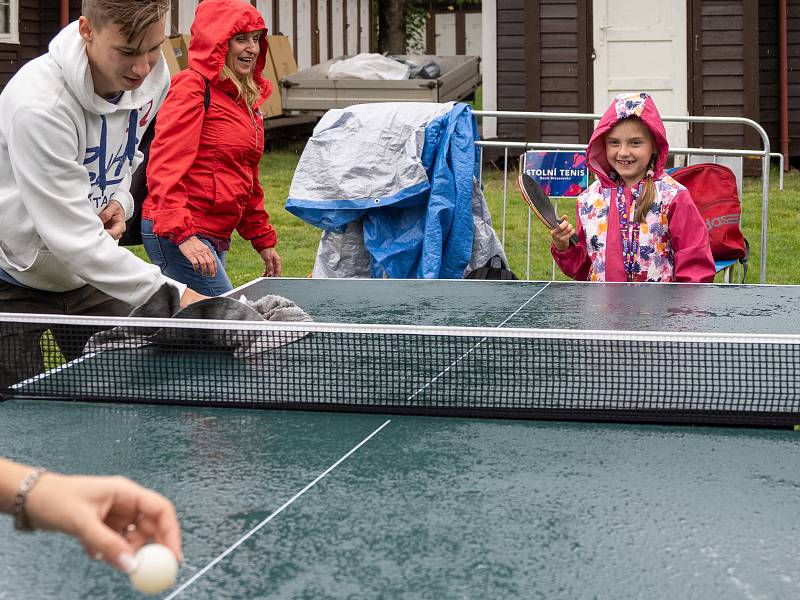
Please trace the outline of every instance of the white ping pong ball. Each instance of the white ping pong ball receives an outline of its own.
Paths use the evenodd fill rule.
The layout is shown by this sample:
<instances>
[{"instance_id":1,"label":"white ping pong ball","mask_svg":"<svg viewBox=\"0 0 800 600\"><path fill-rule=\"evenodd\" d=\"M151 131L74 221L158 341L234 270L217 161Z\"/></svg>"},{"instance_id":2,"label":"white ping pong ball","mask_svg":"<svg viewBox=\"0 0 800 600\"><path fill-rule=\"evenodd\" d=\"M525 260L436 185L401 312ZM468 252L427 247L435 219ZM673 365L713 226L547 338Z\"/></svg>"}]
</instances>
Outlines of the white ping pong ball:
<instances>
[{"instance_id":1,"label":"white ping pong ball","mask_svg":"<svg viewBox=\"0 0 800 600\"><path fill-rule=\"evenodd\" d=\"M146 594L158 594L175 585L178 566L177 559L171 550L164 545L153 543L142 546L135 555L135 569L128 574L134 588Z\"/></svg>"}]
</instances>

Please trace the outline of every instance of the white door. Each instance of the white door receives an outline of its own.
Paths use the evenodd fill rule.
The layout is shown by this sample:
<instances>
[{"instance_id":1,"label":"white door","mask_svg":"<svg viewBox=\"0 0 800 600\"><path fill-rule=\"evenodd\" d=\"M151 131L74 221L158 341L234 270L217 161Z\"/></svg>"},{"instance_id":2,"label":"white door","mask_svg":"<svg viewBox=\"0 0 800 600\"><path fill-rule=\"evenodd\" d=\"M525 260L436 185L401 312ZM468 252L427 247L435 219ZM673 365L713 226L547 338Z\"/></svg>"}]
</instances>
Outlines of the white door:
<instances>
[{"instance_id":1,"label":"white door","mask_svg":"<svg viewBox=\"0 0 800 600\"><path fill-rule=\"evenodd\" d=\"M435 51L437 55L442 55L451 56L456 54L456 41L455 32L456 30L455 15L451 13L438 13L435 17Z\"/></svg>"},{"instance_id":2,"label":"white door","mask_svg":"<svg viewBox=\"0 0 800 600\"><path fill-rule=\"evenodd\" d=\"M686 0L593 0L594 28L594 108L596 113L604 113L617 93L645 91L652 95L661 114L675 116L688 115L687 81ZM688 126L683 123L665 123L670 147L685 147L688 143Z\"/></svg>"},{"instance_id":3,"label":"white door","mask_svg":"<svg viewBox=\"0 0 800 600\"><path fill-rule=\"evenodd\" d=\"M465 50L467 56L480 56L482 45L482 14L478 12L468 12L465 16L465 33L466 37Z\"/></svg>"},{"instance_id":4,"label":"white door","mask_svg":"<svg viewBox=\"0 0 800 600\"><path fill-rule=\"evenodd\" d=\"M456 36L456 16L452 13L437 13L435 19L436 55L455 55L457 43ZM465 54L469 56L480 56L482 47L482 13L474 12L467 12L465 16Z\"/></svg>"}]
</instances>

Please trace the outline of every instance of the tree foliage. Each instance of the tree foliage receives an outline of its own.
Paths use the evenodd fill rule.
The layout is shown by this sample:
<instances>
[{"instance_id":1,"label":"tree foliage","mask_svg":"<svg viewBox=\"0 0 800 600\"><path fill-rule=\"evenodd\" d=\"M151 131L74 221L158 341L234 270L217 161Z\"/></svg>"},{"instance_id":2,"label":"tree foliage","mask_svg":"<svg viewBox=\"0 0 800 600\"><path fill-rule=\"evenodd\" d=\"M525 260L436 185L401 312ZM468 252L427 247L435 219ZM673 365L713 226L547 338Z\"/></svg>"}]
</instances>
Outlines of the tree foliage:
<instances>
[{"instance_id":1,"label":"tree foliage","mask_svg":"<svg viewBox=\"0 0 800 600\"><path fill-rule=\"evenodd\" d=\"M406 54L409 50L416 53L424 51L425 47L425 32L426 22L432 11L452 10L457 6L480 5L481 0L453 0L449 1L437 0L373 0L373 8L378 27L378 46L380 52L387 52L391 54Z\"/></svg>"}]
</instances>

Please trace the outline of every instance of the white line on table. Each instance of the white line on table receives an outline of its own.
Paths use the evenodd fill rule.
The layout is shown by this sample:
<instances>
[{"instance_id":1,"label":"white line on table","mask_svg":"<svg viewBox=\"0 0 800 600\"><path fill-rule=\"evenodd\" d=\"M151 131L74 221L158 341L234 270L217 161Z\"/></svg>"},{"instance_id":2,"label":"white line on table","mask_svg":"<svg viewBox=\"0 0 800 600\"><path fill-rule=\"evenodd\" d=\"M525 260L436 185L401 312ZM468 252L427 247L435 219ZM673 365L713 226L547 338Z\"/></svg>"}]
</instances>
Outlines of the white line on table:
<instances>
[{"instance_id":1,"label":"white line on table","mask_svg":"<svg viewBox=\"0 0 800 600\"><path fill-rule=\"evenodd\" d=\"M429 381L422 387L412 394L407 400L411 400L428 388L446 373L454 367L470 354L488 338L484 337L466 352L465 352L450 365ZM549 282L519 307L496 327L497 329L501 328L511 319L516 315L549 286Z\"/></svg>"},{"instance_id":2,"label":"white line on table","mask_svg":"<svg viewBox=\"0 0 800 600\"><path fill-rule=\"evenodd\" d=\"M239 546L247 540L310 489L366 443L390 423L390 420L386 420L381 426L376 429L348 452L288 500L270 515L209 563L164 599L165 600L170 600L176 597L219 562L232 552Z\"/></svg>"}]
</instances>

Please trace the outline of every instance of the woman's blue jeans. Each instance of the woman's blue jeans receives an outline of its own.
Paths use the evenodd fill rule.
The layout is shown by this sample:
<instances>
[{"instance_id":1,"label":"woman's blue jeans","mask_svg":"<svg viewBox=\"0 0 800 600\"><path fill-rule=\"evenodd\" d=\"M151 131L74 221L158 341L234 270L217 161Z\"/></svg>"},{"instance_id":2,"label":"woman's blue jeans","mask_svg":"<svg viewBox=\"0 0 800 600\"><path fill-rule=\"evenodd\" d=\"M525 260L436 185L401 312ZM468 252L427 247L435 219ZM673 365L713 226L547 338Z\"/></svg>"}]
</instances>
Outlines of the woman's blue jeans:
<instances>
[{"instance_id":1,"label":"woman's blue jeans","mask_svg":"<svg viewBox=\"0 0 800 600\"><path fill-rule=\"evenodd\" d=\"M209 248L216 260L216 276L203 275L200 271L195 271L192 265L181 252L177 245L165 238L154 234L152 220L142 219L141 231L144 248L152 263L158 266L165 275L175 280L185 284L198 293L210 296L220 295L234 289L225 271L226 259L227 252L219 252L212 243L200 236L196 237Z\"/></svg>"}]
</instances>

